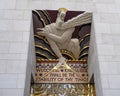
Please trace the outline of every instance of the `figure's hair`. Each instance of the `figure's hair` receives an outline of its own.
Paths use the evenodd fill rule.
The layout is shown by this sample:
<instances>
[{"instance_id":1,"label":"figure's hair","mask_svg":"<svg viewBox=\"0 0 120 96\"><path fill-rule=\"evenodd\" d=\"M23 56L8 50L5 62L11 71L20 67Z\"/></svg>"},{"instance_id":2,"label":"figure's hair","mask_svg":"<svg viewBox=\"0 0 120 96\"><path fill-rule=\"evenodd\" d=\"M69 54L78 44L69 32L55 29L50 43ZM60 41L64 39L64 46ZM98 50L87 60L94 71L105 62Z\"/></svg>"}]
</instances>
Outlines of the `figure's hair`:
<instances>
[{"instance_id":1,"label":"figure's hair","mask_svg":"<svg viewBox=\"0 0 120 96\"><path fill-rule=\"evenodd\" d=\"M64 11L66 13L68 10L65 8L59 8L58 10L59 12Z\"/></svg>"}]
</instances>

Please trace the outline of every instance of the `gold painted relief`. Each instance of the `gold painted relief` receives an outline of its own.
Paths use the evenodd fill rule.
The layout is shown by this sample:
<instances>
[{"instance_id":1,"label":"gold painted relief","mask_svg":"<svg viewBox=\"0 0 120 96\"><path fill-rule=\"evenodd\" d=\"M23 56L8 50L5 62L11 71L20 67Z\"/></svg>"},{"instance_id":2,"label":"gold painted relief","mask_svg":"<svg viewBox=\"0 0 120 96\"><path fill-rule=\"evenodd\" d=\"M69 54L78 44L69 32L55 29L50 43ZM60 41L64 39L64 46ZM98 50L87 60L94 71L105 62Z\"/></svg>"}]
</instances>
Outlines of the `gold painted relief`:
<instances>
[{"instance_id":1,"label":"gold painted relief","mask_svg":"<svg viewBox=\"0 0 120 96\"><path fill-rule=\"evenodd\" d=\"M34 82L39 83L72 83L70 82L75 83L88 83L88 76L87 71L88 65L87 67L86 61L68 61L67 64L62 66L57 69L54 69L54 67L58 61L51 61L53 60L49 61L49 60L47 61L43 60L45 61L40 61L40 62L38 60L37 66L36 81ZM42 62L42 65L41 63Z\"/></svg>"},{"instance_id":2,"label":"gold painted relief","mask_svg":"<svg viewBox=\"0 0 120 96\"><path fill-rule=\"evenodd\" d=\"M34 10L32 13L33 17L34 35L35 44L36 62L36 71L34 83L31 84L31 87L30 96L96 96L95 92L95 88L94 84L89 84L88 79L88 63L87 65L88 57L89 43L90 39L90 35L91 23L84 24L80 26L76 26L75 29L75 30L72 35L72 39L76 37L79 41L80 51L79 58L76 59L72 52L69 51L65 49L60 49L60 53L61 52L63 57L66 58L67 61L65 63L58 67L56 67L56 65L59 61L59 59L55 53L52 49L49 43L49 40L47 40L46 36L38 35L36 29L39 28L43 28L47 25L51 24L51 23L55 22L56 16L57 18L57 13L58 11L54 10ZM68 11L65 20L65 22L70 19L78 15L83 13L84 12L74 11ZM63 8L58 10L60 11L61 10L67 11L67 10ZM88 15L85 19L87 20L89 19ZM81 20L84 21L86 20Z\"/></svg>"},{"instance_id":3,"label":"gold painted relief","mask_svg":"<svg viewBox=\"0 0 120 96\"><path fill-rule=\"evenodd\" d=\"M96 96L95 88L94 84L32 84L31 87L31 96Z\"/></svg>"},{"instance_id":4,"label":"gold painted relief","mask_svg":"<svg viewBox=\"0 0 120 96\"><path fill-rule=\"evenodd\" d=\"M59 67L55 67L59 60L58 59L58 58L52 49L46 37L37 34L37 28L44 28L45 26L50 24L54 22L57 16L57 11L55 10L34 10L32 14L33 14L33 19L34 33L36 57L37 64L36 65L36 78L35 83L88 83L88 72L87 74L88 67L87 63L89 46L90 34L91 23L84 24L80 26L75 27L75 30L72 36L72 38L77 38L79 41L80 51L79 58L76 59L72 52L69 51L65 49L60 49L60 51L62 54L67 60L67 62L63 65ZM72 11L68 11L65 19L66 20L67 20L76 16L84 12ZM67 11L65 8L62 8L58 11L63 10ZM88 20L88 16L84 19ZM84 21L86 20L81 20Z\"/></svg>"}]
</instances>

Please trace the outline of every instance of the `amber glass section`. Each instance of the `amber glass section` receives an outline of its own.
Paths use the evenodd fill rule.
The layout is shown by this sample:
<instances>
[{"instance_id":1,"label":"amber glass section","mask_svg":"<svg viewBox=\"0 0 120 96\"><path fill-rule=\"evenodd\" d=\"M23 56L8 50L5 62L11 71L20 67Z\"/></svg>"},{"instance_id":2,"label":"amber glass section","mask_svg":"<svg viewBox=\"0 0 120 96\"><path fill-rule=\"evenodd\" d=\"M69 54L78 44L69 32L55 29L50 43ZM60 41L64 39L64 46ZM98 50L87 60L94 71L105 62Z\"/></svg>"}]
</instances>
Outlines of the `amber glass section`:
<instances>
[{"instance_id":1,"label":"amber glass section","mask_svg":"<svg viewBox=\"0 0 120 96\"><path fill-rule=\"evenodd\" d=\"M32 84L31 87L31 95L29 96L96 96L95 88L94 84Z\"/></svg>"}]
</instances>

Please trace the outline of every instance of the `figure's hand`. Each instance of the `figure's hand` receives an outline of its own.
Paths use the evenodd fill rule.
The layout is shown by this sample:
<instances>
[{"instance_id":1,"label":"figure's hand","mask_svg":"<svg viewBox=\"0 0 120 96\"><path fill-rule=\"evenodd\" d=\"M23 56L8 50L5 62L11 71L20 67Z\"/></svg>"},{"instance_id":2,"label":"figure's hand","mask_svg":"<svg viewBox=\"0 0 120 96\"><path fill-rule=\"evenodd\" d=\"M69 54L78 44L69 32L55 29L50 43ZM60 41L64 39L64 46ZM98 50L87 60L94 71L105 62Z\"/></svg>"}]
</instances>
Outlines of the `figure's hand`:
<instances>
[{"instance_id":1,"label":"figure's hand","mask_svg":"<svg viewBox=\"0 0 120 96\"><path fill-rule=\"evenodd\" d=\"M49 31L47 27L43 28L35 28L39 31L37 33L38 35L47 36L49 35Z\"/></svg>"},{"instance_id":2,"label":"figure's hand","mask_svg":"<svg viewBox=\"0 0 120 96\"><path fill-rule=\"evenodd\" d=\"M40 35L44 36L48 36L49 33L42 31L38 31L37 34Z\"/></svg>"},{"instance_id":3,"label":"figure's hand","mask_svg":"<svg viewBox=\"0 0 120 96\"><path fill-rule=\"evenodd\" d=\"M37 31L45 31L45 28L36 28Z\"/></svg>"}]
</instances>

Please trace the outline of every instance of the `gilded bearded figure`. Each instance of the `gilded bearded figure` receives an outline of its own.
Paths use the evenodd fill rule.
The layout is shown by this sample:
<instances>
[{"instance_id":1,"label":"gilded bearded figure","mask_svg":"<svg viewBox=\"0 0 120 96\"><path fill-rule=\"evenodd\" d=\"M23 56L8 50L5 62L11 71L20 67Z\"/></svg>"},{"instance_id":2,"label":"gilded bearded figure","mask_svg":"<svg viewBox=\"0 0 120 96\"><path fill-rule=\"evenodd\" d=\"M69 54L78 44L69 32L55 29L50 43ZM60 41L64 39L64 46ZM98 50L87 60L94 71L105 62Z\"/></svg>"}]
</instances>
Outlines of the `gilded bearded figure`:
<instances>
[{"instance_id":1,"label":"gilded bearded figure","mask_svg":"<svg viewBox=\"0 0 120 96\"><path fill-rule=\"evenodd\" d=\"M64 22L65 17L66 15L67 9L65 8L59 8L58 11L57 18L55 23L50 23L52 24L47 25L43 28L37 28L38 32L37 31L38 35L40 35L45 36L47 39L52 49L59 59L59 61L55 67L54 69L56 69L62 65L62 64L66 63L66 59L63 57L61 51L60 53L60 49L64 49L69 51L72 52L72 53L77 60L79 57L80 51L79 40L77 38L73 39L72 40L72 35L75 29L75 25L76 26L84 24L91 22L91 14L87 13L86 12L75 17L71 19L66 22ZM82 20L83 19L85 20Z\"/></svg>"}]
</instances>

